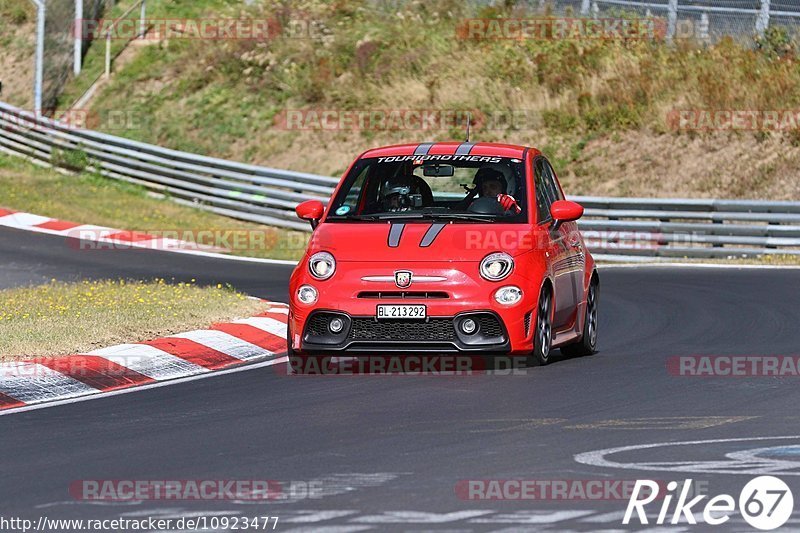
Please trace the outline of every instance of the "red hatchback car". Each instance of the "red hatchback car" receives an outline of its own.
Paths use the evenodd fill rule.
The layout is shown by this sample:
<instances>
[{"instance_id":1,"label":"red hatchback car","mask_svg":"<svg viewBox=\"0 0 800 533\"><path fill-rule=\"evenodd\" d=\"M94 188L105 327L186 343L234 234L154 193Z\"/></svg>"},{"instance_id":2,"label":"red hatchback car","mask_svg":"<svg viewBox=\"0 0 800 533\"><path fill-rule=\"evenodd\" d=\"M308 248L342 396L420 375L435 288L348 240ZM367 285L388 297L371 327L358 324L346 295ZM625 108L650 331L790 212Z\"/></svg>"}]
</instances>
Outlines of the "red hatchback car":
<instances>
[{"instance_id":1,"label":"red hatchback car","mask_svg":"<svg viewBox=\"0 0 800 533\"><path fill-rule=\"evenodd\" d=\"M326 209L320 201L307 201L296 207L298 217L310 221L314 229L306 254L291 276L288 342L290 356L380 353L448 352L528 356L532 363L548 364L554 347L569 355L587 355L596 352L599 275L575 222L584 212L579 204L566 200L549 161L535 148L503 144L442 142L392 146L365 151L347 170Z\"/></svg>"}]
</instances>

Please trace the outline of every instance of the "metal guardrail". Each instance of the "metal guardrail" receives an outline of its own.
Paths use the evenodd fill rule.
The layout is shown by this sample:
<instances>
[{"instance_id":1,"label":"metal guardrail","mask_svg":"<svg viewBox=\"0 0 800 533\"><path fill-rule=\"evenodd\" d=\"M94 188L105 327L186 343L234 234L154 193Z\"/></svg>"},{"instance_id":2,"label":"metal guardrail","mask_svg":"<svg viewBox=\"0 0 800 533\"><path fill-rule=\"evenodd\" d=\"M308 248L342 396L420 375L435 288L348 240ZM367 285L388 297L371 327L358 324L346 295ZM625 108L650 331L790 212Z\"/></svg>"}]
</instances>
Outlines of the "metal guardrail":
<instances>
[{"instance_id":1,"label":"metal guardrail","mask_svg":"<svg viewBox=\"0 0 800 533\"><path fill-rule=\"evenodd\" d=\"M609 254L632 255L647 257L673 257L708 258L747 257L774 254L800 255L800 202L781 202L737 200L571 197L585 207L585 216L578 222L590 249Z\"/></svg>"},{"instance_id":2,"label":"metal guardrail","mask_svg":"<svg viewBox=\"0 0 800 533\"><path fill-rule=\"evenodd\" d=\"M40 117L0 102L0 150L49 165L71 167L67 153L79 154L86 170L111 178L137 184L166 195L176 201L230 217L284 228L308 231L310 226L296 218L293 208L301 201L314 198L326 203L337 182L337 178L263 167L177 151L88 130ZM578 222L590 249L597 253L649 257L735 257L774 254L800 255L800 202L782 202L685 199L572 197L586 208L585 217Z\"/></svg>"},{"instance_id":3,"label":"metal guardrail","mask_svg":"<svg viewBox=\"0 0 800 533\"><path fill-rule=\"evenodd\" d=\"M709 38L709 33L731 34L736 28L742 33L749 36L756 35L762 36L774 21L783 22L789 21L795 26L800 23L800 10L792 0L785 3L781 0L752 0L748 3L734 0L580 0L580 13L584 16L597 16L602 8L616 8L645 9L649 12L655 11L659 15L665 15L667 20L667 39L672 39L678 33L678 18L688 16L689 21L699 16L699 24L696 32L692 32L691 36L704 40ZM556 0L557 4L572 5L576 0ZM710 16L714 18L715 24L711 25ZM720 26L713 29L709 26Z\"/></svg>"},{"instance_id":4,"label":"metal guardrail","mask_svg":"<svg viewBox=\"0 0 800 533\"><path fill-rule=\"evenodd\" d=\"M197 207L240 219L287 228L305 230L309 226L296 218L293 209L301 201L313 198L326 202L338 180L334 178L251 165L177 151L88 130L78 129L67 124L40 117L0 102L0 149L48 164L58 164L59 156L66 152L85 155L86 170L108 177L140 185Z\"/></svg>"}]
</instances>

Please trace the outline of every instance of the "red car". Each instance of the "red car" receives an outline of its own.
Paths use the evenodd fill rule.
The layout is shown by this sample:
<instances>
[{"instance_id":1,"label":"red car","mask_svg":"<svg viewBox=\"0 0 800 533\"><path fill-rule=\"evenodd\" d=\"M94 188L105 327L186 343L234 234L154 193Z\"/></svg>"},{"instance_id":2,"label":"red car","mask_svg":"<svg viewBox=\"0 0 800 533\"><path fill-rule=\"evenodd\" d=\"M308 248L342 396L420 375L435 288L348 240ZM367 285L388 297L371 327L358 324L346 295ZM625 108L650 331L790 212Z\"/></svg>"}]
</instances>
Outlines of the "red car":
<instances>
[{"instance_id":1,"label":"red car","mask_svg":"<svg viewBox=\"0 0 800 533\"><path fill-rule=\"evenodd\" d=\"M379 353L448 352L528 356L532 363L548 364L554 347L569 355L587 355L596 352L599 275L575 222L583 213L582 205L566 200L551 165L538 149L495 143L441 142L399 145L368 150L354 161L337 187L326 209L320 201L306 201L295 208L299 217L309 221L314 229L306 254L291 276L288 342L290 356Z\"/></svg>"}]
</instances>

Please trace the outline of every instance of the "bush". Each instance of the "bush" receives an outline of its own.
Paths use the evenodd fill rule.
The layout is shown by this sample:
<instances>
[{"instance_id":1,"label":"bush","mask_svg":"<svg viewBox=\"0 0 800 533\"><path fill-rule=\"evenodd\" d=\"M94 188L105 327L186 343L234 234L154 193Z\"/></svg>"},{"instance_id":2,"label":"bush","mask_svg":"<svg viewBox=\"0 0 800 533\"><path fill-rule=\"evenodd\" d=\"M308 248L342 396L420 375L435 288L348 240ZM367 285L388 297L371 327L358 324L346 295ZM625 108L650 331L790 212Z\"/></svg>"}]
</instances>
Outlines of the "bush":
<instances>
[{"instance_id":1,"label":"bush","mask_svg":"<svg viewBox=\"0 0 800 533\"><path fill-rule=\"evenodd\" d=\"M51 162L54 166L67 169L74 172L81 172L87 169L89 162L89 157L87 153L82 150L76 149L64 149L54 148L51 153Z\"/></svg>"},{"instance_id":2,"label":"bush","mask_svg":"<svg viewBox=\"0 0 800 533\"><path fill-rule=\"evenodd\" d=\"M32 4L29 0L3 0L2 5L0 5L0 25L4 20L12 24L20 25L28 21L30 16L33 11Z\"/></svg>"},{"instance_id":3,"label":"bush","mask_svg":"<svg viewBox=\"0 0 800 533\"><path fill-rule=\"evenodd\" d=\"M797 50L796 44L785 28L778 26L771 26L765 32L764 36L755 38L756 48L769 58L783 58L796 56Z\"/></svg>"}]
</instances>

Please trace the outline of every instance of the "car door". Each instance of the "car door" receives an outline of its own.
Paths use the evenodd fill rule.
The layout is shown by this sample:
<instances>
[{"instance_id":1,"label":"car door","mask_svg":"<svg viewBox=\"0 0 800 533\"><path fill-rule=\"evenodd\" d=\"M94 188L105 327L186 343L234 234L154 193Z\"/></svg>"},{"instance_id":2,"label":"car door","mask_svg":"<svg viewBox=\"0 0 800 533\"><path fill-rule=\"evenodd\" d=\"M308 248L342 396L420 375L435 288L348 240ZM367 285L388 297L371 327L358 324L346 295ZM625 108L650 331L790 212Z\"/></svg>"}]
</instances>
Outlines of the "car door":
<instances>
[{"instance_id":1,"label":"car door","mask_svg":"<svg viewBox=\"0 0 800 533\"><path fill-rule=\"evenodd\" d=\"M569 279L570 291L570 300L564 302L565 307L569 307L567 322L571 324L576 315L574 313L583 297L583 278L585 270L585 254L583 248L583 244L576 221L564 222L559 229L560 237L564 246L564 262L560 267L563 276ZM564 200L565 197L552 167L547 160L543 158L544 180L555 200Z\"/></svg>"},{"instance_id":2,"label":"car door","mask_svg":"<svg viewBox=\"0 0 800 533\"><path fill-rule=\"evenodd\" d=\"M570 324L574 311L574 292L568 266L570 255L565 236L566 232L563 224L556 230L552 229L552 218L550 212L550 207L555 200L559 199L552 181L549 166L545 158L540 156L534 160L534 175L539 226L544 229L547 236L547 242L545 249L553 269L554 279L554 297L553 302L554 308L553 325L555 330L562 329Z\"/></svg>"}]
</instances>

